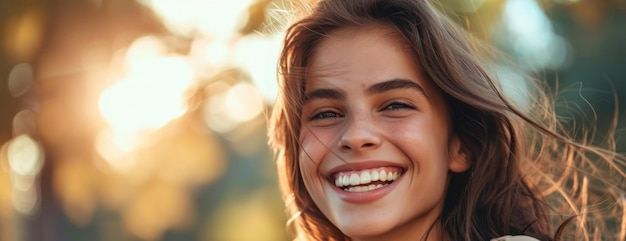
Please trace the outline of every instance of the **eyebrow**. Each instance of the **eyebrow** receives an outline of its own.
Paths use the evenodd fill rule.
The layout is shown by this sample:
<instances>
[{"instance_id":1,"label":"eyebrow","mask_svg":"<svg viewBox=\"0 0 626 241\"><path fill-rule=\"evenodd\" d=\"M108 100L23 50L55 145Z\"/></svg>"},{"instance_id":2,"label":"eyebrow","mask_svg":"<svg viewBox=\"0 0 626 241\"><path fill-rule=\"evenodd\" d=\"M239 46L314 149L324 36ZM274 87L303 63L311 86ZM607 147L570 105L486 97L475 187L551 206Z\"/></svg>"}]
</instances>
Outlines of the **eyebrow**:
<instances>
[{"instance_id":1,"label":"eyebrow","mask_svg":"<svg viewBox=\"0 0 626 241\"><path fill-rule=\"evenodd\" d=\"M341 100L345 99L345 95L342 91L335 89L324 88L320 89L317 89L310 92L306 94L305 95L303 102L304 103L317 99L328 99Z\"/></svg>"},{"instance_id":2,"label":"eyebrow","mask_svg":"<svg viewBox=\"0 0 626 241\"><path fill-rule=\"evenodd\" d=\"M406 79L400 78L396 78L383 82L377 83L367 88L366 93L369 95L373 95L382 93L388 91L398 89L414 89L420 92L426 96L425 92L421 85L413 81ZM322 89L317 89L305 94L303 102L304 103L317 99L325 99L344 100L346 96L344 92L336 89L324 88L320 88Z\"/></svg>"},{"instance_id":3,"label":"eyebrow","mask_svg":"<svg viewBox=\"0 0 626 241\"><path fill-rule=\"evenodd\" d=\"M366 90L367 94L372 95L377 94L396 89L414 89L420 92L426 96L425 92L421 85L415 82L408 79L398 78L378 83L371 86Z\"/></svg>"}]
</instances>

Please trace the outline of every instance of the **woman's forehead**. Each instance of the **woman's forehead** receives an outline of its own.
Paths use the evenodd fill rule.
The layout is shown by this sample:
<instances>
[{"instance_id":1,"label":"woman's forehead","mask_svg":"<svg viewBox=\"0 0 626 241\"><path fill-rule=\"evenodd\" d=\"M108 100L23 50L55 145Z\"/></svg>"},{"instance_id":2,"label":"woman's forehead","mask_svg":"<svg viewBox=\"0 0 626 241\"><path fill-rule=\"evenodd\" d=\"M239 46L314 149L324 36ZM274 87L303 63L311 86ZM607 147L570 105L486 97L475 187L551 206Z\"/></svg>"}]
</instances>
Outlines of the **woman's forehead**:
<instances>
[{"instance_id":1,"label":"woman's forehead","mask_svg":"<svg viewBox=\"0 0 626 241\"><path fill-rule=\"evenodd\" d=\"M310 60L304 87L310 89L320 85L328 86L341 81L351 81L366 82L365 80L379 81L397 78L411 79L417 82L423 82L421 68L411 51L406 49L408 45L395 29L382 25L361 26L345 28L330 32L319 42Z\"/></svg>"},{"instance_id":2,"label":"woman's forehead","mask_svg":"<svg viewBox=\"0 0 626 241\"><path fill-rule=\"evenodd\" d=\"M322 36L318 45L312 51L312 58L313 60L320 49L330 46L328 45L335 45L339 42L349 42L350 45L357 44L364 42L370 42L370 41L358 41L361 40L370 40L373 42L394 42L394 47L403 51L411 52L409 45L405 40L397 29L380 23L367 23L369 24L345 27L333 30ZM374 46L358 46L364 48L370 48Z\"/></svg>"}]
</instances>

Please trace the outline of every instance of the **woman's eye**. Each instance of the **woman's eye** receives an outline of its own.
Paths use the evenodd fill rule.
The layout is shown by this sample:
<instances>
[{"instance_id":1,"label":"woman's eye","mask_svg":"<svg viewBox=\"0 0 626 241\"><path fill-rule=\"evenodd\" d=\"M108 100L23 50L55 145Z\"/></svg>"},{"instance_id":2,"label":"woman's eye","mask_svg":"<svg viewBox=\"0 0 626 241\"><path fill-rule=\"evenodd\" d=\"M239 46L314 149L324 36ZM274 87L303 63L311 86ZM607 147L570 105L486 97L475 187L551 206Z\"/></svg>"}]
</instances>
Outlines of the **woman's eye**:
<instances>
[{"instance_id":1,"label":"woman's eye","mask_svg":"<svg viewBox=\"0 0 626 241\"><path fill-rule=\"evenodd\" d=\"M382 109L385 110L392 110L409 109L416 109L416 107L414 105L406 103L400 102L394 102L387 105Z\"/></svg>"},{"instance_id":2,"label":"woman's eye","mask_svg":"<svg viewBox=\"0 0 626 241\"><path fill-rule=\"evenodd\" d=\"M308 119L311 120L316 120L323 119L336 118L343 117L340 114L332 111L323 111L314 114Z\"/></svg>"}]
</instances>

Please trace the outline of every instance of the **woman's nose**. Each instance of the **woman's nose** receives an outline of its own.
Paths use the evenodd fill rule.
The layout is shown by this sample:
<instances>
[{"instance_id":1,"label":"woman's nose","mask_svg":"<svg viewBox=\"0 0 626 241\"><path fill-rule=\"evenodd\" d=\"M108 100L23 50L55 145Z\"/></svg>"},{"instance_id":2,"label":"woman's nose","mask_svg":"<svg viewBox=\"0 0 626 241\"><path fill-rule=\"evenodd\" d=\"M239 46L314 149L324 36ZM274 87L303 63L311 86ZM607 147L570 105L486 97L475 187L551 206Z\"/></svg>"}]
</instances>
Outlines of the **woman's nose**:
<instances>
[{"instance_id":1,"label":"woman's nose","mask_svg":"<svg viewBox=\"0 0 626 241\"><path fill-rule=\"evenodd\" d=\"M351 150L358 151L363 150L376 149L381 143L381 137L374 123L366 118L354 118L348 122L343 132L340 137L338 145L340 150Z\"/></svg>"}]
</instances>

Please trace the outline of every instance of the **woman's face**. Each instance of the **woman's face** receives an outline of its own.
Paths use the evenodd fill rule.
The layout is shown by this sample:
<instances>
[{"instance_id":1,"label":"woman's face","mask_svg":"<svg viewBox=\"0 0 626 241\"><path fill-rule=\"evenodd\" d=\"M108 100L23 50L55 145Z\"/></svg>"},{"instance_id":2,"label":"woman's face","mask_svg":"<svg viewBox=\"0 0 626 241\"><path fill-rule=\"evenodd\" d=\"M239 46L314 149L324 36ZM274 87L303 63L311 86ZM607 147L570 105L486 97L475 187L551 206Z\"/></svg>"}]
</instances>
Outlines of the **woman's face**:
<instances>
[{"instance_id":1,"label":"woman's face","mask_svg":"<svg viewBox=\"0 0 626 241\"><path fill-rule=\"evenodd\" d=\"M311 61L311 73L307 79L301 122L299 162L304 183L314 202L328 219L345 234L355 240L377 239L382 240L411 240L414 235L419 237L435 223L442 210L449 171L462 172L468 168L463 154L459 154L459 141L449 133L446 105L442 96L430 81L426 79L417 63L406 48L406 43L388 28L370 26L366 28L350 28L332 32L319 43ZM429 236L437 235L436 231Z\"/></svg>"}]
</instances>

